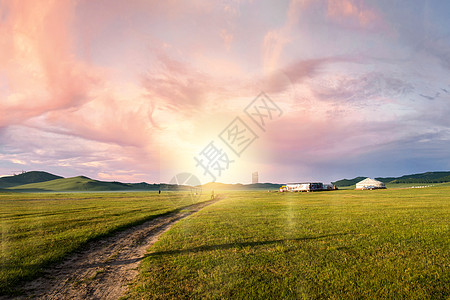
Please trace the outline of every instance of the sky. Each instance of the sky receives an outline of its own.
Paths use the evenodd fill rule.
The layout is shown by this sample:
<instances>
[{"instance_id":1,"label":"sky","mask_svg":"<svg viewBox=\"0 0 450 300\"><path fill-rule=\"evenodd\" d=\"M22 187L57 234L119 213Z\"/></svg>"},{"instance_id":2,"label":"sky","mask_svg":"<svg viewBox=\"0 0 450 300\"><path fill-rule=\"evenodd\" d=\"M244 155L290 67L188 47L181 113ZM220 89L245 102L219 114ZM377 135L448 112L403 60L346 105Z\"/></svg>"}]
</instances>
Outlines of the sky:
<instances>
[{"instance_id":1,"label":"sky","mask_svg":"<svg viewBox=\"0 0 450 300\"><path fill-rule=\"evenodd\" d=\"M0 0L0 175L10 175L23 171L41 170L66 177L84 175L97 180L132 182L173 182L182 173L193 174L201 182L250 183L252 172L258 171L260 182L334 181L358 176L383 177L450 169L450 1L403 0L310 0L270 1L220 0L216 1L88 0Z\"/></svg>"}]
</instances>

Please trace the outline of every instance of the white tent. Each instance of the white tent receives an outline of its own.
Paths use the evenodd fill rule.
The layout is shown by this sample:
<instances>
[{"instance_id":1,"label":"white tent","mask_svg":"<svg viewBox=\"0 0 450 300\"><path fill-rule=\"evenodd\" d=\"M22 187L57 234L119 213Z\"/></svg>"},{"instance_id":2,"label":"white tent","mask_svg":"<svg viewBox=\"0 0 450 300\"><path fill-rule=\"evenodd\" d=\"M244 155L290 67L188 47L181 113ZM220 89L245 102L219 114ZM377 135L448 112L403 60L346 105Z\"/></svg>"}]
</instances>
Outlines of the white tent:
<instances>
[{"instance_id":1,"label":"white tent","mask_svg":"<svg viewBox=\"0 0 450 300\"><path fill-rule=\"evenodd\" d=\"M359 190L366 189L382 189L386 188L384 183L375 179L367 178L361 181L356 184L356 189L361 189Z\"/></svg>"}]
</instances>

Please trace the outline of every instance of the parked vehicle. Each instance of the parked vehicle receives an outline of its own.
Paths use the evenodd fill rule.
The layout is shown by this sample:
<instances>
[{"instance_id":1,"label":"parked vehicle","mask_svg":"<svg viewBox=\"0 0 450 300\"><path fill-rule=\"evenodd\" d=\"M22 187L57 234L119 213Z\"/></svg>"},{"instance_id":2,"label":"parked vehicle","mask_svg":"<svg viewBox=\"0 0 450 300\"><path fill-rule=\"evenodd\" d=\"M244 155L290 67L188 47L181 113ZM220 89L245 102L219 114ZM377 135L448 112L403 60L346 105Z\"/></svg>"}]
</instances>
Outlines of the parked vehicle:
<instances>
[{"instance_id":1,"label":"parked vehicle","mask_svg":"<svg viewBox=\"0 0 450 300\"><path fill-rule=\"evenodd\" d=\"M280 187L280 192L304 192L321 191L332 190L334 189L333 185L329 184L325 184L318 182L311 182L309 183L305 183L287 184Z\"/></svg>"}]
</instances>

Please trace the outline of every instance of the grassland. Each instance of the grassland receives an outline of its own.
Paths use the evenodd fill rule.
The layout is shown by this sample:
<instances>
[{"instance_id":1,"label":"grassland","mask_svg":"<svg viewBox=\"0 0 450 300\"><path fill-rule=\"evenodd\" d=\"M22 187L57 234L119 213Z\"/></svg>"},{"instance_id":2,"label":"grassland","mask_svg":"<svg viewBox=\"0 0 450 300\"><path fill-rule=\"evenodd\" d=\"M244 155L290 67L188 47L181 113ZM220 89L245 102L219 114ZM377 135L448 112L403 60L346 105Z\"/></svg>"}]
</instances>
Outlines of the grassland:
<instances>
[{"instance_id":1,"label":"grassland","mask_svg":"<svg viewBox=\"0 0 450 300\"><path fill-rule=\"evenodd\" d=\"M227 192L226 198L179 222L155 244L142 264L139 278L133 285L128 297L132 299L202 298L317 299L378 299L382 298L401 299L448 299L450 295L450 252L449 248L450 186L440 186L421 189L408 189L364 191L342 190L330 192L308 193Z\"/></svg>"},{"instance_id":2,"label":"grassland","mask_svg":"<svg viewBox=\"0 0 450 300\"><path fill-rule=\"evenodd\" d=\"M60 260L68 253L80 247L88 241L110 234L115 231L140 223L166 213L176 210L193 203L193 199L181 192L171 192L160 194L153 192L142 192L132 193L118 192L116 193L0 193L0 225L1 237L0 260L0 294L13 291L21 281L29 279L38 275L41 269L50 263Z\"/></svg>"}]
</instances>

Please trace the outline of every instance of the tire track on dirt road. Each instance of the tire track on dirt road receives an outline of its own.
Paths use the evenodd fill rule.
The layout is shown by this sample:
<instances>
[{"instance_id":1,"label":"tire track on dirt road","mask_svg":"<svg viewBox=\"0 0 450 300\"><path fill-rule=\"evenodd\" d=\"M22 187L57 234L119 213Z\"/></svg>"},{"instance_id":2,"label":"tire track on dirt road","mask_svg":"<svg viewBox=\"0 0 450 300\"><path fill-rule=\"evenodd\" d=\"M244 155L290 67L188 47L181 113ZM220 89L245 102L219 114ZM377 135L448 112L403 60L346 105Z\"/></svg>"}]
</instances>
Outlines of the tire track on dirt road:
<instances>
[{"instance_id":1,"label":"tire track on dirt road","mask_svg":"<svg viewBox=\"0 0 450 300\"><path fill-rule=\"evenodd\" d=\"M207 206L221 200L218 198L181 208L173 212L148 221L140 225L132 227L106 238L88 243L86 247L69 255L64 261L46 269L40 277L23 285L22 290L25 294L14 299L23 299L35 298L42 299L117 299L125 294L128 289L128 285L138 274L138 265L145 256L147 249L155 243L161 235L170 229L172 225Z\"/></svg>"}]
</instances>

